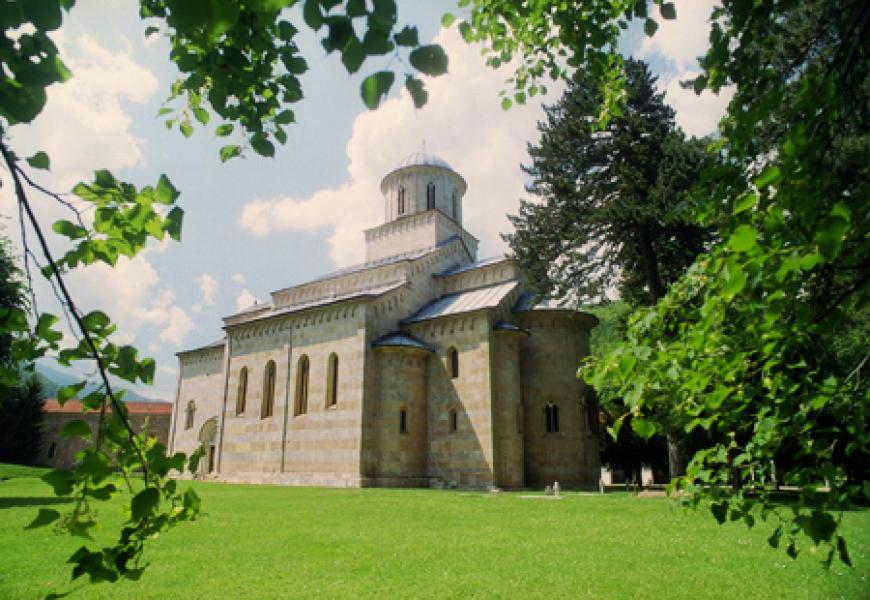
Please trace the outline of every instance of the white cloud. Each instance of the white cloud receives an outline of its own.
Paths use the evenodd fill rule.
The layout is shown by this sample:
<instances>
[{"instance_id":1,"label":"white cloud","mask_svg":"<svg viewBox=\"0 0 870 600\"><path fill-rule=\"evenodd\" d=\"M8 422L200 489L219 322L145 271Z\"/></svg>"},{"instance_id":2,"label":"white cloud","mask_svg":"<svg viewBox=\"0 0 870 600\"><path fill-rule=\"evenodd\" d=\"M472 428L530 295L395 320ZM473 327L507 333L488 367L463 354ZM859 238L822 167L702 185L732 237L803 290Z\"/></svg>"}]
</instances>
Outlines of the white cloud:
<instances>
[{"instance_id":1,"label":"white cloud","mask_svg":"<svg viewBox=\"0 0 870 600\"><path fill-rule=\"evenodd\" d=\"M465 177L470 187L463 203L465 227L481 240L481 256L503 252L506 247L498 235L511 227L504 214L516 212L526 181L519 164L527 162L526 141L537 139L536 122L542 116L539 99L506 112L499 108L498 92L502 89L508 70L494 71L484 66L477 48L464 44L454 28L440 33L435 42L442 44L450 59L449 75L425 81L430 94L428 104L418 112L404 90L400 96L384 103L378 110L360 115L354 122L352 136L347 145L349 180L337 189L324 189L307 198L285 197L252 201L243 208L241 222L243 228L257 236L287 230L329 230L330 256L338 266L358 262L363 250L363 229L378 224L383 216L383 201L379 189L380 179L408 155L420 151L424 140L428 151L443 158ZM554 85L548 100L552 103L558 99L561 87Z\"/></svg>"},{"instance_id":2,"label":"white cloud","mask_svg":"<svg viewBox=\"0 0 870 600\"><path fill-rule=\"evenodd\" d=\"M651 7L651 16L658 22L659 28L653 37L644 36L636 55L640 58L648 58L654 54L658 54L672 62L677 73L698 68L697 58L704 54L709 44L710 26L708 20L714 6L721 5L719 0L676 0L677 18L673 20L661 19L655 7Z\"/></svg>"},{"instance_id":3,"label":"white cloud","mask_svg":"<svg viewBox=\"0 0 870 600\"><path fill-rule=\"evenodd\" d=\"M67 192L77 181L90 178L95 165L112 170L143 166L142 140L131 132L131 119L124 110L123 102L146 103L158 89L158 80L148 69L134 62L128 53L115 53L103 47L91 36L81 35L68 44L61 33L54 36L64 61L73 73L73 78L62 84L48 87L48 99L45 109L27 128L13 127L16 147L20 154L28 154L37 150L45 150L51 158L53 188Z\"/></svg>"},{"instance_id":4,"label":"white cloud","mask_svg":"<svg viewBox=\"0 0 870 600\"><path fill-rule=\"evenodd\" d=\"M201 311L204 306L213 306L215 297L218 287L218 281L213 277L207 274L203 274L194 280L199 284L202 295L202 299L200 303L196 304L192 307L193 312L198 313Z\"/></svg>"},{"instance_id":5,"label":"white cloud","mask_svg":"<svg viewBox=\"0 0 870 600\"><path fill-rule=\"evenodd\" d=\"M257 302L257 298L247 289L243 289L239 295L236 300L236 308L240 311L251 306L252 305Z\"/></svg>"},{"instance_id":6,"label":"white cloud","mask_svg":"<svg viewBox=\"0 0 870 600\"><path fill-rule=\"evenodd\" d=\"M159 336L161 340L172 343L177 346L183 344L185 338L188 333L193 330L194 324L185 311L177 307L173 307L168 310L168 322L165 328L161 331Z\"/></svg>"},{"instance_id":7,"label":"white cloud","mask_svg":"<svg viewBox=\"0 0 870 600\"><path fill-rule=\"evenodd\" d=\"M246 280L243 274L239 273L232 275L231 280L235 283L236 283L240 285L244 285L246 282Z\"/></svg>"},{"instance_id":8,"label":"white cloud","mask_svg":"<svg viewBox=\"0 0 870 600\"><path fill-rule=\"evenodd\" d=\"M718 122L724 114L733 95L733 89L729 88L723 89L717 96L706 89L699 97L692 89L685 89L680 86L680 81L697 76L700 72L689 71L680 76L674 77L664 82L660 81L659 86L665 90L667 103L676 110L676 122L687 134L700 137L712 133L718 129Z\"/></svg>"}]
</instances>

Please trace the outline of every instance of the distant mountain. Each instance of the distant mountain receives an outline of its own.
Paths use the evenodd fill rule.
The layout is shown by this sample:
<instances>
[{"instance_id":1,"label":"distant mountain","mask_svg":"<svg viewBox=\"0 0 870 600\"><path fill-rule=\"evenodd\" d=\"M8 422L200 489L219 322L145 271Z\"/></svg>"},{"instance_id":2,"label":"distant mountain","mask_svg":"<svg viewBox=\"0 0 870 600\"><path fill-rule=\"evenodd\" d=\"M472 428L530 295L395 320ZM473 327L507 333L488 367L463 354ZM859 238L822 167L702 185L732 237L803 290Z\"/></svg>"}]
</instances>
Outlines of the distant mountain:
<instances>
[{"instance_id":1,"label":"distant mountain","mask_svg":"<svg viewBox=\"0 0 870 600\"><path fill-rule=\"evenodd\" d=\"M56 398L58 390L62 387L80 382L81 380L77 376L37 363L36 368L37 375L42 383L44 388L46 398ZM128 401L147 402L163 402L143 396L131 389L127 389L124 399ZM89 393L98 387L95 385L89 385L82 391L82 395ZM116 383L117 382L113 382L113 387ZM119 387L123 387L122 383Z\"/></svg>"}]
</instances>

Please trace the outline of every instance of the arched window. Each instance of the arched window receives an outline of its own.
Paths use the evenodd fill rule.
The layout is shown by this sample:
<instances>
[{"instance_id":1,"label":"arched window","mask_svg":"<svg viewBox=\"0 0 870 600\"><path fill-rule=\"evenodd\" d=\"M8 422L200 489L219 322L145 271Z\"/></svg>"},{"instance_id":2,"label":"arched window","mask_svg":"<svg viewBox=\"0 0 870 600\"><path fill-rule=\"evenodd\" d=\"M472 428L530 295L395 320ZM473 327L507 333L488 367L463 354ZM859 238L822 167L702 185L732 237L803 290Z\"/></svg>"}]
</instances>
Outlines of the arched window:
<instances>
[{"instance_id":1,"label":"arched window","mask_svg":"<svg viewBox=\"0 0 870 600\"><path fill-rule=\"evenodd\" d=\"M337 405L338 373L339 362L336 354L332 353L329 358L328 362L327 379L327 389L326 406L328 407Z\"/></svg>"},{"instance_id":2,"label":"arched window","mask_svg":"<svg viewBox=\"0 0 870 600\"><path fill-rule=\"evenodd\" d=\"M271 360L267 363L264 375L263 400L261 415L262 419L273 416L276 378L276 366L275 361Z\"/></svg>"},{"instance_id":3,"label":"arched window","mask_svg":"<svg viewBox=\"0 0 870 600\"><path fill-rule=\"evenodd\" d=\"M451 347L448 351L448 355L450 375L451 378L457 378L459 375L459 357L458 352L455 348Z\"/></svg>"},{"instance_id":4,"label":"arched window","mask_svg":"<svg viewBox=\"0 0 870 600\"><path fill-rule=\"evenodd\" d=\"M405 213L405 187L399 187L398 192L398 207L397 205L398 214L401 215Z\"/></svg>"},{"instance_id":5,"label":"arched window","mask_svg":"<svg viewBox=\"0 0 870 600\"><path fill-rule=\"evenodd\" d=\"M54 456L56 449L57 445L56 442L52 442L49 449L48 454L48 458L52 458Z\"/></svg>"},{"instance_id":6,"label":"arched window","mask_svg":"<svg viewBox=\"0 0 870 600\"><path fill-rule=\"evenodd\" d=\"M458 200L457 193L454 191L452 194L452 215L454 219L458 221Z\"/></svg>"},{"instance_id":7,"label":"arched window","mask_svg":"<svg viewBox=\"0 0 870 600\"><path fill-rule=\"evenodd\" d=\"M456 409L450 409L448 417L448 425L450 433L456 433L458 429L458 414Z\"/></svg>"},{"instance_id":8,"label":"arched window","mask_svg":"<svg viewBox=\"0 0 870 600\"><path fill-rule=\"evenodd\" d=\"M559 432L559 412L558 405L550 401L544 408L546 424L546 431L549 433L555 433Z\"/></svg>"},{"instance_id":9,"label":"arched window","mask_svg":"<svg viewBox=\"0 0 870 600\"><path fill-rule=\"evenodd\" d=\"M427 186L427 210L433 210L435 207L435 185L433 182L429 182Z\"/></svg>"},{"instance_id":10,"label":"arched window","mask_svg":"<svg viewBox=\"0 0 870 600\"><path fill-rule=\"evenodd\" d=\"M408 428L407 411L404 407L400 410L399 421L399 432L402 434L408 434Z\"/></svg>"},{"instance_id":11,"label":"arched window","mask_svg":"<svg viewBox=\"0 0 870 600\"><path fill-rule=\"evenodd\" d=\"M194 417L195 410L196 410L194 401L190 400L187 405L185 425L185 429L190 429L193 427Z\"/></svg>"},{"instance_id":12,"label":"arched window","mask_svg":"<svg viewBox=\"0 0 870 600\"><path fill-rule=\"evenodd\" d=\"M247 367L243 367L239 373L238 391L236 409L236 414L239 415L244 413L246 408L246 401L248 377L248 371Z\"/></svg>"},{"instance_id":13,"label":"arched window","mask_svg":"<svg viewBox=\"0 0 870 600\"><path fill-rule=\"evenodd\" d=\"M297 364L296 389L296 394L294 406L294 415L296 416L308 413L307 412L309 381L309 360L307 355L302 355Z\"/></svg>"}]
</instances>

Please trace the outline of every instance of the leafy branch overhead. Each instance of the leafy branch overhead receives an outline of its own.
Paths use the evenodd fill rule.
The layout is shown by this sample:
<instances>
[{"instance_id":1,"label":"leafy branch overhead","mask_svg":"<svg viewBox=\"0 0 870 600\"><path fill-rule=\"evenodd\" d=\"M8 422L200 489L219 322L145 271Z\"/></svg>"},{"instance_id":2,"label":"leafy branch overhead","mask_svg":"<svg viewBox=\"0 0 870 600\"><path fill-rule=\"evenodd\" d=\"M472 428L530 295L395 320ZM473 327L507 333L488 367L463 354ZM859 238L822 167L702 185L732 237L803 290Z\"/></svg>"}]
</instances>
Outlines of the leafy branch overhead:
<instances>
[{"instance_id":1,"label":"leafy branch overhead","mask_svg":"<svg viewBox=\"0 0 870 600\"><path fill-rule=\"evenodd\" d=\"M164 107L160 112L168 128L177 127L186 138L192 135L197 124L207 126L213 113L223 121L215 127L215 136L224 137L236 130L244 134L251 149L258 154L269 157L275 155L275 142L284 145L288 138L286 127L296 121L292 106L303 98L301 78L310 68L295 40L300 28L283 11L301 3L303 24L322 35L321 44L328 54L338 53L348 74L358 73L367 59L387 55L397 56L406 67L405 84L416 106L423 107L428 97L419 74L437 76L447 72L447 57L438 45L420 45L417 27L398 25L396 0L348 0L344 2L333 0L254 0L209 0L195 3L184 0L142 0L140 13L144 19L157 23L146 28L147 35L159 34L165 28L171 44L170 58L182 73L172 86L167 103L182 100L180 108ZM364 104L371 109L375 109L392 88L397 75L391 70L380 70L364 78L359 89ZM243 154L242 145L230 144L220 148L220 159L225 161ZM402 59L404 51L409 51L406 61Z\"/></svg>"}]
</instances>

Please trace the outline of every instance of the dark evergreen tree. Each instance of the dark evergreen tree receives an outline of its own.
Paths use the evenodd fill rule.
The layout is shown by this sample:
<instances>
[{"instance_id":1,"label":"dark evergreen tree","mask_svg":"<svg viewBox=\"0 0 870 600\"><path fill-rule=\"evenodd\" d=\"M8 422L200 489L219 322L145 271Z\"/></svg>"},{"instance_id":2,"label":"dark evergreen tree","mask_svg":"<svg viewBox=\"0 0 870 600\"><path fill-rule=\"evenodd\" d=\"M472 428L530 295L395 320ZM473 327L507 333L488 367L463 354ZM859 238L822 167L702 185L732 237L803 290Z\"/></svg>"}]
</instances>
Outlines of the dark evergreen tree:
<instances>
[{"instance_id":1,"label":"dark evergreen tree","mask_svg":"<svg viewBox=\"0 0 870 600\"><path fill-rule=\"evenodd\" d=\"M14 381L0 381L0 462L22 463L27 464L34 462L40 447L41 437L42 408L44 400L43 387L35 375L25 376L21 365L17 365L11 349L13 338L9 333L0 333L0 363L5 367L13 367L8 372L19 372L19 377ZM0 235L0 312L26 308L25 289L20 272L12 258L8 240Z\"/></svg>"},{"instance_id":2,"label":"dark evergreen tree","mask_svg":"<svg viewBox=\"0 0 870 600\"><path fill-rule=\"evenodd\" d=\"M573 295L583 302L601 300L608 289L617 288L622 298L633 304L654 303L705 247L710 233L687 220L688 193L707 160L703 140L687 140L674 123L674 111L666 105L645 63L631 59L626 65L628 101L621 116L611 120L606 130L595 131L593 123L601 104L601 93L594 78L580 72L558 104L545 108L547 119L537 125L542 137L538 145L528 145L532 164L523 168L533 179L527 190L538 199L521 202L519 215L509 217L516 231L505 236L517 260L536 288L559 297Z\"/></svg>"}]
</instances>

